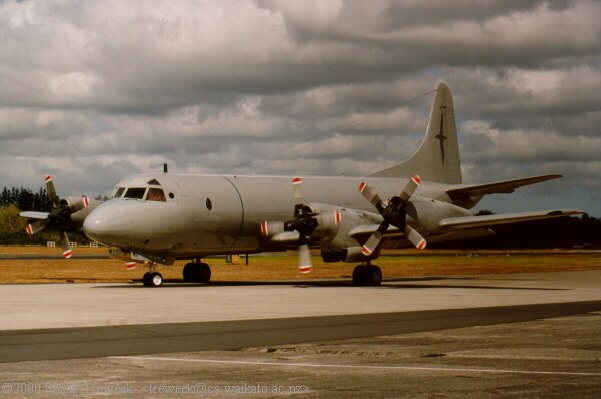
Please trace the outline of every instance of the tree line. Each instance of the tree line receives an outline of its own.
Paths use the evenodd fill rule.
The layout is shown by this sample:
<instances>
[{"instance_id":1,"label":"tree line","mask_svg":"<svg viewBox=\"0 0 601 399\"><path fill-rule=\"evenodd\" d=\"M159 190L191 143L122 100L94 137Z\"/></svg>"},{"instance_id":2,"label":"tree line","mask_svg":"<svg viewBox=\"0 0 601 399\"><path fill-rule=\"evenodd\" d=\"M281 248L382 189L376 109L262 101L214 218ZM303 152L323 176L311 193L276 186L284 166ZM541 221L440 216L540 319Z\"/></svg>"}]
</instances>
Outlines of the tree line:
<instances>
[{"instance_id":1,"label":"tree line","mask_svg":"<svg viewBox=\"0 0 601 399\"><path fill-rule=\"evenodd\" d=\"M31 210L44 212L48 212L52 209L52 204L48 196L46 188L41 188L36 192L35 192L28 188L20 187L13 187L9 189L5 186L0 195L0 208L5 208L12 204L22 211Z\"/></svg>"}]
</instances>

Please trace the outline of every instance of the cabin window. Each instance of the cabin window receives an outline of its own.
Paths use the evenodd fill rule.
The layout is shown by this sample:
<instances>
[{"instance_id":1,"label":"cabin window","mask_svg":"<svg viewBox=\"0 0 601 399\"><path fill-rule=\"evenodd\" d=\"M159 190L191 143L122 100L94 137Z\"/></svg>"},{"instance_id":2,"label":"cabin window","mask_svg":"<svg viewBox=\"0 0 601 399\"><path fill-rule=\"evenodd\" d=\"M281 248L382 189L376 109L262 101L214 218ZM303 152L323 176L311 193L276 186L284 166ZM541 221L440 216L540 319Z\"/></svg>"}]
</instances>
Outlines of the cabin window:
<instances>
[{"instance_id":1,"label":"cabin window","mask_svg":"<svg viewBox=\"0 0 601 399\"><path fill-rule=\"evenodd\" d=\"M120 198L125 190L125 188L123 187L119 187L113 196L113 198Z\"/></svg>"},{"instance_id":2,"label":"cabin window","mask_svg":"<svg viewBox=\"0 0 601 399\"><path fill-rule=\"evenodd\" d=\"M124 198L137 199L143 199L145 194L146 188L141 188L131 187L133 188L128 188L125 194Z\"/></svg>"},{"instance_id":3,"label":"cabin window","mask_svg":"<svg viewBox=\"0 0 601 399\"><path fill-rule=\"evenodd\" d=\"M156 188L151 187L148 191L146 198L146 200L151 201L155 201L166 202L166 198L163 190L158 188Z\"/></svg>"},{"instance_id":4,"label":"cabin window","mask_svg":"<svg viewBox=\"0 0 601 399\"><path fill-rule=\"evenodd\" d=\"M209 211L211 211L213 207L212 201L207 197L205 201L206 207Z\"/></svg>"}]
</instances>

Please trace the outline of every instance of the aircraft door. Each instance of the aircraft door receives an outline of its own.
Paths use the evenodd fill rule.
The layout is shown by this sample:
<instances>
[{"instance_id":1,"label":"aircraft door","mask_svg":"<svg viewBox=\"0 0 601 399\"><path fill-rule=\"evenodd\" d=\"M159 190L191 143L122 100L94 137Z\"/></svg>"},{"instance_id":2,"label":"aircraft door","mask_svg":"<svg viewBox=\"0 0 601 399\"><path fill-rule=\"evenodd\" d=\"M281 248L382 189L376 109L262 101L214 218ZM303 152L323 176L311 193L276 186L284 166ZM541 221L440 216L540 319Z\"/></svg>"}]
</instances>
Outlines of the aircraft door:
<instances>
[{"instance_id":1,"label":"aircraft door","mask_svg":"<svg viewBox=\"0 0 601 399\"><path fill-rule=\"evenodd\" d=\"M186 200L193 202L192 219L193 240L192 244L193 249L209 252L222 253L234 247L240 233L243 219L243 210L240 196L234 186L225 177L215 176L203 178L201 186L195 188L194 193Z\"/></svg>"}]
</instances>

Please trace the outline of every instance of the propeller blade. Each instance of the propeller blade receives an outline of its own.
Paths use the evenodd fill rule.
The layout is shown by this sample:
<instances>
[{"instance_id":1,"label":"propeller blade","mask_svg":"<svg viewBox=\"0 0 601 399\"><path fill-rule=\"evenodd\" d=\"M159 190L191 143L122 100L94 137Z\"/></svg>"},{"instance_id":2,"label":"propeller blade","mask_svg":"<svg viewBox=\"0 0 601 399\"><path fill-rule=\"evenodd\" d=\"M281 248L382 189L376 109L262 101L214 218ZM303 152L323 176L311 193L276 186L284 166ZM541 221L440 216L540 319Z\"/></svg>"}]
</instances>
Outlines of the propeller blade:
<instances>
[{"instance_id":1,"label":"propeller blade","mask_svg":"<svg viewBox=\"0 0 601 399\"><path fill-rule=\"evenodd\" d=\"M364 256L370 256L377 248L382 239L384 234L389 226L389 222L383 221L378 228L378 230L371 235L362 247L362 252Z\"/></svg>"},{"instance_id":2,"label":"propeller blade","mask_svg":"<svg viewBox=\"0 0 601 399\"><path fill-rule=\"evenodd\" d=\"M421 181L420 177L418 175L414 175L408 182L405 186L400 195L400 199L405 203L408 201L411 196L415 191Z\"/></svg>"},{"instance_id":3,"label":"propeller blade","mask_svg":"<svg viewBox=\"0 0 601 399\"><path fill-rule=\"evenodd\" d=\"M71 249L69 239L66 232L63 230L61 230L61 244L63 252L63 257L68 259L72 257L73 253Z\"/></svg>"},{"instance_id":4,"label":"propeller blade","mask_svg":"<svg viewBox=\"0 0 601 399\"><path fill-rule=\"evenodd\" d=\"M26 211L24 212L20 212L18 216L31 219L41 220L45 220L49 218L48 217L49 213L45 212L30 211Z\"/></svg>"},{"instance_id":5,"label":"propeller blade","mask_svg":"<svg viewBox=\"0 0 601 399\"><path fill-rule=\"evenodd\" d=\"M72 213L74 213L82 209L86 208L89 204L89 199L87 196L83 196L81 199L71 205L70 205L69 209L70 209Z\"/></svg>"},{"instance_id":6,"label":"propeller blade","mask_svg":"<svg viewBox=\"0 0 601 399\"><path fill-rule=\"evenodd\" d=\"M301 273L306 274L311 272L312 270L311 256L310 253L309 248L307 244L304 244L299 247L299 269Z\"/></svg>"},{"instance_id":7,"label":"propeller blade","mask_svg":"<svg viewBox=\"0 0 601 399\"><path fill-rule=\"evenodd\" d=\"M417 230L413 229L410 225L405 225L404 232L407 238L417 249L421 250L425 248L427 243L426 241Z\"/></svg>"},{"instance_id":8,"label":"propeller blade","mask_svg":"<svg viewBox=\"0 0 601 399\"><path fill-rule=\"evenodd\" d=\"M292 181L293 186L294 206L295 204L294 216L297 217L302 216L303 212L304 197L302 189L302 179L299 177L295 177Z\"/></svg>"},{"instance_id":9,"label":"propeller blade","mask_svg":"<svg viewBox=\"0 0 601 399\"><path fill-rule=\"evenodd\" d=\"M50 200L54 208L59 206L59 202L60 200L56 193L55 187L51 176L49 175L48 174L45 178L46 185L47 189L47 193Z\"/></svg>"},{"instance_id":10,"label":"propeller blade","mask_svg":"<svg viewBox=\"0 0 601 399\"><path fill-rule=\"evenodd\" d=\"M44 220L39 220L34 222L27 225L26 228L26 232L31 236L36 233L42 230L46 227L46 221Z\"/></svg>"},{"instance_id":11,"label":"propeller blade","mask_svg":"<svg viewBox=\"0 0 601 399\"><path fill-rule=\"evenodd\" d=\"M368 185L364 182L361 182L359 186L359 190L364 197L381 212L382 207L382 201L378 194Z\"/></svg>"}]
</instances>

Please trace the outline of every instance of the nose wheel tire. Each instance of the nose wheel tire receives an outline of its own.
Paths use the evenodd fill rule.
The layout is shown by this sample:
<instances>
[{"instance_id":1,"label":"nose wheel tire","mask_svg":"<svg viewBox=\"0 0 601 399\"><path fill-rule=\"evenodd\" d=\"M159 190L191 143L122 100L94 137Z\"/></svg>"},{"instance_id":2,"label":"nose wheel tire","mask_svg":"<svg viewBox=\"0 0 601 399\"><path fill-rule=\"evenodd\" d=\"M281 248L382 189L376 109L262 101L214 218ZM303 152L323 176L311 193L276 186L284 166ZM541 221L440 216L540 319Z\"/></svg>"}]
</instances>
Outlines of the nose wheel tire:
<instances>
[{"instance_id":1,"label":"nose wheel tire","mask_svg":"<svg viewBox=\"0 0 601 399\"><path fill-rule=\"evenodd\" d=\"M159 287L162 285L163 281L163 277L160 273L156 272L152 272L154 273L148 273L144 274L143 279L143 283L145 287Z\"/></svg>"}]
</instances>

